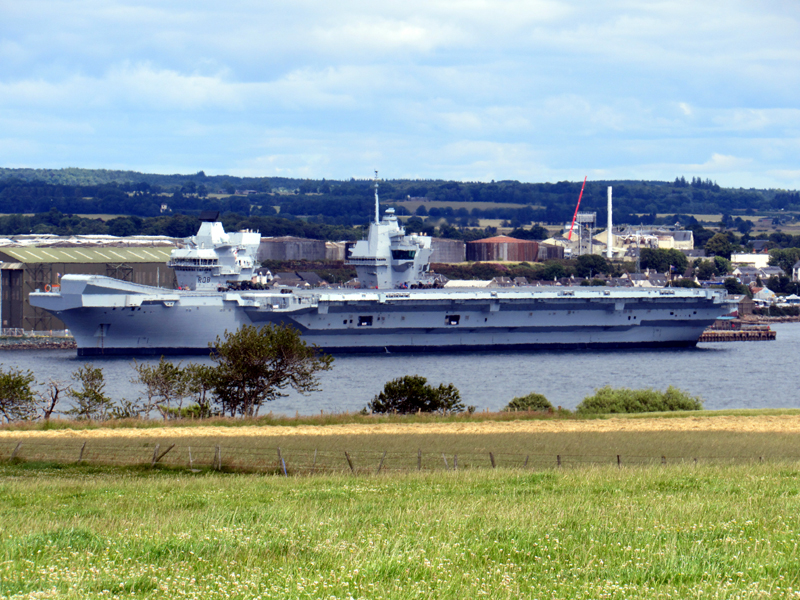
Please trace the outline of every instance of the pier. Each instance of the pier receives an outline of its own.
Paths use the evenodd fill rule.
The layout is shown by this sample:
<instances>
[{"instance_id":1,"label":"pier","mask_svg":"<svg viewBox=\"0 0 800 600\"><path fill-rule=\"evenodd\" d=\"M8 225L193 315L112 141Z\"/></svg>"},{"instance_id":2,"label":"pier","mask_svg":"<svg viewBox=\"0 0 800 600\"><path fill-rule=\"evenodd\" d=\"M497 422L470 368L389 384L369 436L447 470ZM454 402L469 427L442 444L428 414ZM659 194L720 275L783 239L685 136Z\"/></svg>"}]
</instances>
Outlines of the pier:
<instances>
[{"instance_id":1,"label":"pier","mask_svg":"<svg viewBox=\"0 0 800 600\"><path fill-rule=\"evenodd\" d=\"M723 342L746 341L768 341L776 339L776 332L770 329L760 329L729 330L708 329L702 333L698 341L701 342Z\"/></svg>"}]
</instances>

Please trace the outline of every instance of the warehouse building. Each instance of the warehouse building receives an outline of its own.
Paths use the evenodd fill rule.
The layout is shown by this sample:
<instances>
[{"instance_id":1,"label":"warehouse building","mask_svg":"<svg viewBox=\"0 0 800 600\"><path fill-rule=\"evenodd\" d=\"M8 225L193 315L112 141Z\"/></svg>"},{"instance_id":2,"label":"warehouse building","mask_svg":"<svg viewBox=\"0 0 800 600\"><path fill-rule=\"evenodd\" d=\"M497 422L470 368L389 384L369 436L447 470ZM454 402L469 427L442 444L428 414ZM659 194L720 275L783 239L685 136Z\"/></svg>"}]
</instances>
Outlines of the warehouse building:
<instances>
[{"instance_id":1,"label":"warehouse building","mask_svg":"<svg viewBox=\"0 0 800 600\"><path fill-rule=\"evenodd\" d=\"M468 261L490 261L537 262L539 254L539 245L537 241L522 240L502 235L466 243L466 257Z\"/></svg>"},{"instance_id":2,"label":"warehouse building","mask_svg":"<svg viewBox=\"0 0 800 600\"><path fill-rule=\"evenodd\" d=\"M297 260L321 261L326 259L326 244L324 240L309 239L290 236L262 238L257 257L259 261L272 260L279 260L284 261Z\"/></svg>"},{"instance_id":3,"label":"warehouse building","mask_svg":"<svg viewBox=\"0 0 800 600\"><path fill-rule=\"evenodd\" d=\"M464 241L455 239L441 238L433 238L431 246L432 250L430 261L432 263L461 263L466 261L466 245Z\"/></svg>"},{"instance_id":4,"label":"warehouse building","mask_svg":"<svg viewBox=\"0 0 800 600\"><path fill-rule=\"evenodd\" d=\"M172 289L177 285L174 271L166 266L173 246L121 247L102 246L86 247L7 247L0 248L0 319L3 329L22 329L26 331L64 330L63 322L41 309L32 307L29 302L29 293L36 291L47 291L58 288L61 276L68 274L90 274L107 276L127 281Z\"/></svg>"}]
</instances>

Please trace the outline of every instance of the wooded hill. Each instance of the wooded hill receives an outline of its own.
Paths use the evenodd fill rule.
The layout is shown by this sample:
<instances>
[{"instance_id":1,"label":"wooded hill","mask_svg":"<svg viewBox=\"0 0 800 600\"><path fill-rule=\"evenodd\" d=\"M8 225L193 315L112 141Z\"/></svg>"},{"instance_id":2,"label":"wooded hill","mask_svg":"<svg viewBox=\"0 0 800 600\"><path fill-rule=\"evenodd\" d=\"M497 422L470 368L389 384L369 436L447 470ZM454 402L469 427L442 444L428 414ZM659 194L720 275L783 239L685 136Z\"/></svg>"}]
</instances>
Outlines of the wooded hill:
<instances>
[{"instance_id":1,"label":"wooded hill","mask_svg":"<svg viewBox=\"0 0 800 600\"><path fill-rule=\"evenodd\" d=\"M163 175L121 171L78 169L45 170L0 168L0 213L24 213L103 214L155 217L163 214L164 204L169 214L197 215L201 210L218 210L224 214L260 216L302 217L307 223L348 228L365 224L374 214L372 181L368 179L342 181L206 176L203 171L190 175ZM379 184L383 204L395 206L398 214L444 219L453 226L478 226L478 219L502 219L514 227L535 223L561 224L572 218L582 182L532 183L505 181L487 183L422 180L387 180ZM692 223L693 214L723 214L735 216L768 214L782 220L794 218L788 214L800 210L800 195L795 191L722 188L709 180L677 178L674 182L638 181L588 181L581 206L582 210L596 211L599 224L606 221L606 187L614 186L615 223L647 224L674 223L677 217L686 227Z\"/></svg>"}]
</instances>

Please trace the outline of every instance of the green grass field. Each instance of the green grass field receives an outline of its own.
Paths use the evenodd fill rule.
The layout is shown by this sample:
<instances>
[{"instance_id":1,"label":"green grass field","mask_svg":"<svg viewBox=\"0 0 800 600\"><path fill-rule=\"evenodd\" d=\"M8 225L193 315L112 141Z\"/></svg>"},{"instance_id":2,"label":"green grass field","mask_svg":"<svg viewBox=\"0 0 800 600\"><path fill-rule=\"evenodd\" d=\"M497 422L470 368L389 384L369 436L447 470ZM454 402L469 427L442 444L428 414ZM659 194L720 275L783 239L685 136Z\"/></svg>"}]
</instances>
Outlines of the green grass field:
<instances>
[{"instance_id":1,"label":"green grass field","mask_svg":"<svg viewBox=\"0 0 800 600\"><path fill-rule=\"evenodd\" d=\"M767 463L739 466L596 467L528 472L516 469L369 476L335 475L299 477L183 472L9 463L0 466L0 596L8 598L370 598L797 598L800 587L798 544L800 537L800 469L796 463Z\"/></svg>"}]
</instances>

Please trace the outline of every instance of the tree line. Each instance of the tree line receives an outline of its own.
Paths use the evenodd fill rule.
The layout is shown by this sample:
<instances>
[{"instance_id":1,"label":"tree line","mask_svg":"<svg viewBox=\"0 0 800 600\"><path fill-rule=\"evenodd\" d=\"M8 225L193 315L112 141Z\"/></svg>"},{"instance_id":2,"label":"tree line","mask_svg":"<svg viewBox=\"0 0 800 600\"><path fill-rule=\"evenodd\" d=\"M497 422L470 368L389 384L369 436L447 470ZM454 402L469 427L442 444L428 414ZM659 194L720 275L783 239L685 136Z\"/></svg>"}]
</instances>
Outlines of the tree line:
<instances>
[{"instance_id":1,"label":"tree line","mask_svg":"<svg viewBox=\"0 0 800 600\"><path fill-rule=\"evenodd\" d=\"M0 213L45 212L52 208L68 213L95 214L134 214L140 216L156 216L165 202L171 210L189 213L212 209L248 215L275 215L275 206L284 214L317 218L329 224L362 224L370 218L374 189L370 179L341 181L274 178L241 178L222 176L209 177L203 173L168 176L102 171L96 176L45 171L0 169ZM606 220L606 187L613 184L616 222L638 224L658 224L659 214L726 214L800 210L800 194L794 191L723 188L707 179L693 178L690 183L680 176L673 182L625 181L599 181L587 183L582 202L584 209L597 212L599 221ZM381 199L402 209L403 201L410 198L449 202L499 204L497 208L477 207L469 211L472 218L516 218L522 223L533 222L560 223L570 219L581 188L581 182L523 183L516 181L474 182L391 180L380 183ZM253 193L246 196L232 196L238 189ZM441 213L447 219L467 217ZM501 207L510 204L524 205L520 207Z\"/></svg>"},{"instance_id":2,"label":"tree line","mask_svg":"<svg viewBox=\"0 0 800 600\"><path fill-rule=\"evenodd\" d=\"M162 359L156 364L133 362L134 375L130 382L143 386L144 394L141 398L113 400L106 393L102 368L87 364L79 367L67 381L51 380L34 389L35 376L31 371L19 369L0 370L0 417L10 422L40 418L48 421L62 399L70 399L72 406L61 414L80 420L105 420L111 418L146 418L157 412L163 419L186 418L205 418L214 416L255 417L264 404L285 395L289 387L303 394L319 389L318 373L332 368L333 358L301 340L299 332L289 327L267 325L260 328L246 325L234 332L226 332L211 345L212 365L190 364L184 367Z\"/></svg>"}]
</instances>

